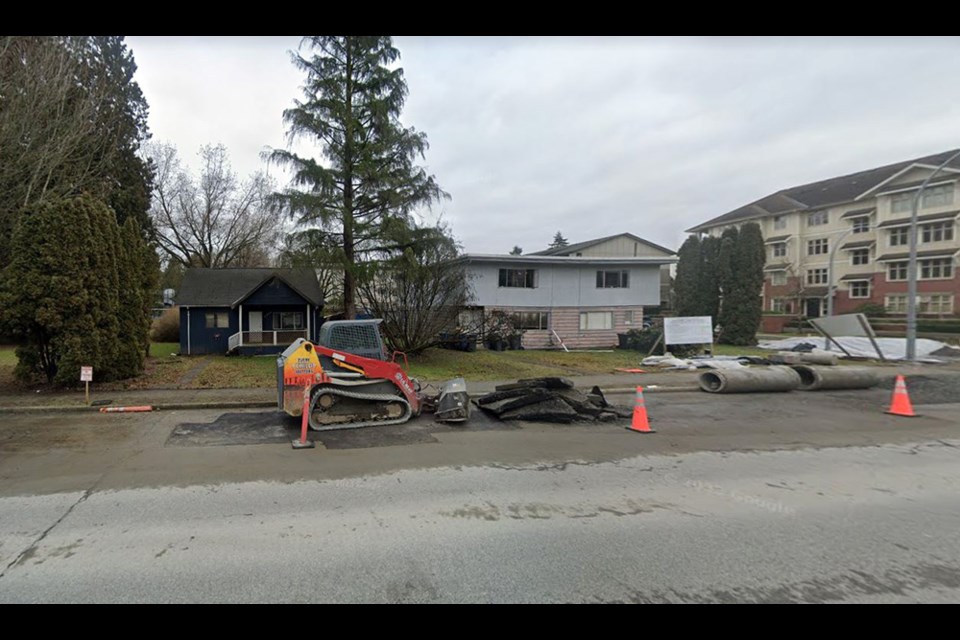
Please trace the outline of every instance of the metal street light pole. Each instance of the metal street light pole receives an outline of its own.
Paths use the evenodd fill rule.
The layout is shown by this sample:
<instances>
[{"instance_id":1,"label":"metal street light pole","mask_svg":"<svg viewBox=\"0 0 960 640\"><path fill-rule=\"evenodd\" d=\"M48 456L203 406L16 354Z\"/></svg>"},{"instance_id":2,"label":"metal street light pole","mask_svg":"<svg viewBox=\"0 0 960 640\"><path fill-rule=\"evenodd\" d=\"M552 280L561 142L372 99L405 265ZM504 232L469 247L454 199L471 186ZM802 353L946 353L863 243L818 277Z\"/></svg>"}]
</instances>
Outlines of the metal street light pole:
<instances>
[{"instance_id":1,"label":"metal street light pole","mask_svg":"<svg viewBox=\"0 0 960 640\"><path fill-rule=\"evenodd\" d=\"M945 167L960 155L959 150L941 164L935 170L921 185L913 197L912 208L909 230L909 252L908 273L906 351L906 359L911 362L917 363L916 351L917 313L916 297L917 293L917 240L918 206L924 190L928 184Z\"/></svg>"}]
</instances>

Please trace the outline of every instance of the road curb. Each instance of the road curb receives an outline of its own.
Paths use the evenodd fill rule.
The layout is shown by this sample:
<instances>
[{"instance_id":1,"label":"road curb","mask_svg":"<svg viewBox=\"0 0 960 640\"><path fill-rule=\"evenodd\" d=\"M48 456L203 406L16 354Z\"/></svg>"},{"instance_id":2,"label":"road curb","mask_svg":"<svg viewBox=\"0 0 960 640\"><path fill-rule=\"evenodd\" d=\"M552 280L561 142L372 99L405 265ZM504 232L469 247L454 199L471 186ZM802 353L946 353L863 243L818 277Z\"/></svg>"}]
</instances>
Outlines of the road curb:
<instances>
[{"instance_id":1,"label":"road curb","mask_svg":"<svg viewBox=\"0 0 960 640\"><path fill-rule=\"evenodd\" d=\"M243 402L237 401L235 402L210 402L153 404L154 411L183 410L224 409L276 408L276 401L253 401ZM77 412L98 412L102 407L91 407L84 405L66 405L64 406L34 406L12 407L0 407L0 414L12 413ZM119 407L125 405L104 405L108 407Z\"/></svg>"}]
</instances>

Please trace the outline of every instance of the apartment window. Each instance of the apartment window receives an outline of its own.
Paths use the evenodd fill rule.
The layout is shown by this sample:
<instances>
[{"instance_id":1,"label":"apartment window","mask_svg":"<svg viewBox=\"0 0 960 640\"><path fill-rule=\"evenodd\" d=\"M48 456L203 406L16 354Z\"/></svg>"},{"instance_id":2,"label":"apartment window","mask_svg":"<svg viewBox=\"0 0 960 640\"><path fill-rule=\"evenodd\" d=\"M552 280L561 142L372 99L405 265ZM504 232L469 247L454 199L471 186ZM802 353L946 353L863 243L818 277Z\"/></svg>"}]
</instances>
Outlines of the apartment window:
<instances>
[{"instance_id":1,"label":"apartment window","mask_svg":"<svg viewBox=\"0 0 960 640\"><path fill-rule=\"evenodd\" d=\"M870 258L870 250L867 248L863 248L859 249L851 250L851 261L852 265L865 265L869 264Z\"/></svg>"},{"instance_id":2,"label":"apartment window","mask_svg":"<svg viewBox=\"0 0 960 640\"><path fill-rule=\"evenodd\" d=\"M505 269L501 268L499 271L499 286L513 288L536 288L536 269Z\"/></svg>"},{"instance_id":3,"label":"apartment window","mask_svg":"<svg viewBox=\"0 0 960 640\"><path fill-rule=\"evenodd\" d=\"M954 225L953 221L946 221L922 225L921 228L921 241L924 243L947 241L953 240L954 236Z\"/></svg>"},{"instance_id":4,"label":"apartment window","mask_svg":"<svg viewBox=\"0 0 960 640\"><path fill-rule=\"evenodd\" d=\"M776 286L781 286L786 285L787 281L786 271L775 271L771 273L771 285Z\"/></svg>"},{"instance_id":5,"label":"apartment window","mask_svg":"<svg viewBox=\"0 0 960 640\"><path fill-rule=\"evenodd\" d=\"M947 279L952 278L953 272L953 262L952 258L923 260L919 261L920 272L919 279Z\"/></svg>"},{"instance_id":6,"label":"apartment window","mask_svg":"<svg viewBox=\"0 0 960 640\"><path fill-rule=\"evenodd\" d=\"M907 213L912 212L913 191L908 193L899 193L891 196L891 213Z\"/></svg>"},{"instance_id":7,"label":"apartment window","mask_svg":"<svg viewBox=\"0 0 960 640\"><path fill-rule=\"evenodd\" d=\"M596 271L596 284L597 288L628 288L628 271Z\"/></svg>"},{"instance_id":8,"label":"apartment window","mask_svg":"<svg viewBox=\"0 0 960 640\"><path fill-rule=\"evenodd\" d=\"M579 315L579 325L581 331L588 330L609 330L613 328L613 312L581 312Z\"/></svg>"},{"instance_id":9,"label":"apartment window","mask_svg":"<svg viewBox=\"0 0 960 640\"><path fill-rule=\"evenodd\" d=\"M773 219L773 226L774 230L783 230L787 228L787 223L786 216L775 216Z\"/></svg>"},{"instance_id":10,"label":"apartment window","mask_svg":"<svg viewBox=\"0 0 960 640\"><path fill-rule=\"evenodd\" d=\"M812 269L808 269L806 275L806 285L818 285L827 284L827 268L814 268Z\"/></svg>"},{"instance_id":11,"label":"apartment window","mask_svg":"<svg viewBox=\"0 0 960 640\"><path fill-rule=\"evenodd\" d=\"M922 207L929 208L950 205L954 203L954 183L942 185L934 187L928 187L924 190L922 200Z\"/></svg>"},{"instance_id":12,"label":"apartment window","mask_svg":"<svg viewBox=\"0 0 960 640\"><path fill-rule=\"evenodd\" d=\"M849 290L849 294L850 298L870 298L870 281L855 281L850 283Z\"/></svg>"},{"instance_id":13,"label":"apartment window","mask_svg":"<svg viewBox=\"0 0 960 640\"><path fill-rule=\"evenodd\" d=\"M870 222L869 217L865 216L863 217L854 218L852 222L852 233L856 234L865 233L870 231Z\"/></svg>"},{"instance_id":14,"label":"apartment window","mask_svg":"<svg viewBox=\"0 0 960 640\"><path fill-rule=\"evenodd\" d=\"M513 314L514 322L518 329L529 330L547 330L549 326L549 312L519 312Z\"/></svg>"},{"instance_id":15,"label":"apartment window","mask_svg":"<svg viewBox=\"0 0 960 640\"><path fill-rule=\"evenodd\" d=\"M279 325L278 330L300 330L304 329L304 316L303 312L283 312L279 314Z\"/></svg>"},{"instance_id":16,"label":"apartment window","mask_svg":"<svg viewBox=\"0 0 960 640\"><path fill-rule=\"evenodd\" d=\"M205 312L205 328L229 328L229 314L225 311L220 311L216 312Z\"/></svg>"},{"instance_id":17,"label":"apartment window","mask_svg":"<svg viewBox=\"0 0 960 640\"><path fill-rule=\"evenodd\" d=\"M907 280L908 263L904 261L902 262L890 262L887 266L888 270L887 277L887 281L902 281Z\"/></svg>"},{"instance_id":18,"label":"apartment window","mask_svg":"<svg viewBox=\"0 0 960 640\"><path fill-rule=\"evenodd\" d=\"M786 257L786 243L776 243L772 245L772 256L775 258Z\"/></svg>"},{"instance_id":19,"label":"apartment window","mask_svg":"<svg viewBox=\"0 0 960 640\"><path fill-rule=\"evenodd\" d=\"M819 211L808 214L807 221L808 226L816 226L825 225L829 223L828 211Z\"/></svg>"},{"instance_id":20,"label":"apartment window","mask_svg":"<svg viewBox=\"0 0 960 640\"><path fill-rule=\"evenodd\" d=\"M824 255L828 253L828 240L824 238L822 239L808 240L807 245L807 255Z\"/></svg>"},{"instance_id":21,"label":"apartment window","mask_svg":"<svg viewBox=\"0 0 960 640\"><path fill-rule=\"evenodd\" d=\"M900 228L891 229L889 233L889 246L906 246L909 242L909 227L898 227Z\"/></svg>"},{"instance_id":22,"label":"apartment window","mask_svg":"<svg viewBox=\"0 0 960 640\"><path fill-rule=\"evenodd\" d=\"M885 297L884 306L889 313L906 313L907 309L907 295L889 295Z\"/></svg>"},{"instance_id":23,"label":"apartment window","mask_svg":"<svg viewBox=\"0 0 960 640\"><path fill-rule=\"evenodd\" d=\"M772 298L770 306L770 311L774 313L785 313L786 306L784 298Z\"/></svg>"}]
</instances>

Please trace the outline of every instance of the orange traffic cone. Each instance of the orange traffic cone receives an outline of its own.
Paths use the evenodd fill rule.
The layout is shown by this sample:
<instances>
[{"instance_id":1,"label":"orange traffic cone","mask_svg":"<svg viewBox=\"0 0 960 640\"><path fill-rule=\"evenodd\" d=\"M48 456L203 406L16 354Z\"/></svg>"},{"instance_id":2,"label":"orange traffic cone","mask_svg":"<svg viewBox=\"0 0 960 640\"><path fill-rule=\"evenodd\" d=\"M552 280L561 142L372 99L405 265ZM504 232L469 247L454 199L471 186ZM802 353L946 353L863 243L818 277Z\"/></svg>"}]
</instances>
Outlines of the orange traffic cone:
<instances>
[{"instance_id":1,"label":"orange traffic cone","mask_svg":"<svg viewBox=\"0 0 960 640\"><path fill-rule=\"evenodd\" d=\"M636 394L635 405L632 416L632 422L630 427L627 427L628 430L638 433L655 433L655 430L651 429L649 423L643 395L642 386L636 387Z\"/></svg>"},{"instance_id":2,"label":"orange traffic cone","mask_svg":"<svg viewBox=\"0 0 960 640\"><path fill-rule=\"evenodd\" d=\"M906 417L916 417L919 415L914 413L908 393L903 375L897 375L890 408L884 413Z\"/></svg>"}]
</instances>

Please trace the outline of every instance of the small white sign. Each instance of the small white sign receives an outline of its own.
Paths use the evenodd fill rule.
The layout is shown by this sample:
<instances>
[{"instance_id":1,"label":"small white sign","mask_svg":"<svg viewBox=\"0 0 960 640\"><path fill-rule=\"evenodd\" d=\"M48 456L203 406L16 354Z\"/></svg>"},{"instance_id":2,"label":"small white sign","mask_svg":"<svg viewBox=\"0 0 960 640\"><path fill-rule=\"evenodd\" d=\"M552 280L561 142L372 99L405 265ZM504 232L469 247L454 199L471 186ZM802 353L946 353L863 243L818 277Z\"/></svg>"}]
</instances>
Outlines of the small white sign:
<instances>
[{"instance_id":1,"label":"small white sign","mask_svg":"<svg viewBox=\"0 0 960 640\"><path fill-rule=\"evenodd\" d=\"M680 317L664 318L664 341L666 345L677 344L711 344L713 340L712 316L703 316L701 317Z\"/></svg>"},{"instance_id":2,"label":"small white sign","mask_svg":"<svg viewBox=\"0 0 960 640\"><path fill-rule=\"evenodd\" d=\"M93 366L82 366L81 369L80 381L87 382L92 381L93 377Z\"/></svg>"}]
</instances>

